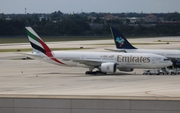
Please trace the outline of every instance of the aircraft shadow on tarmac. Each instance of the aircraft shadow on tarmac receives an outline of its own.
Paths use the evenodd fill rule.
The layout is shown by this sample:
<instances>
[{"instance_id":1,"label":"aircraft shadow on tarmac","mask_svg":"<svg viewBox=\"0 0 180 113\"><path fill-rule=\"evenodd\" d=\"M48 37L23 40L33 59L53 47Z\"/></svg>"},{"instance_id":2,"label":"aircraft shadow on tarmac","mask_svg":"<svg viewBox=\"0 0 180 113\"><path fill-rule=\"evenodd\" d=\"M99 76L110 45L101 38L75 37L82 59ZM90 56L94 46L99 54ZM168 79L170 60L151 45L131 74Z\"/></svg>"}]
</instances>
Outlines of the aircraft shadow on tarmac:
<instances>
[{"instance_id":1,"label":"aircraft shadow on tarmac","mask_svg":"<svg viewBox=\"0 0 180 113\"><path fill-rule=\"evenodd\" d=\"M84 77L91 76L126 76L129 75L127 76L131 75L135 75L137 74L129 73L123 73L123 72L111 74L87 74L87 75L83 73L66 73L62 72L64 73L54 72L50 72L48 73L38 73L38 75L48 75L46 74L51 75L72 75L72 77L79 77L86 76Z\"/></svg>"}]
</instances>

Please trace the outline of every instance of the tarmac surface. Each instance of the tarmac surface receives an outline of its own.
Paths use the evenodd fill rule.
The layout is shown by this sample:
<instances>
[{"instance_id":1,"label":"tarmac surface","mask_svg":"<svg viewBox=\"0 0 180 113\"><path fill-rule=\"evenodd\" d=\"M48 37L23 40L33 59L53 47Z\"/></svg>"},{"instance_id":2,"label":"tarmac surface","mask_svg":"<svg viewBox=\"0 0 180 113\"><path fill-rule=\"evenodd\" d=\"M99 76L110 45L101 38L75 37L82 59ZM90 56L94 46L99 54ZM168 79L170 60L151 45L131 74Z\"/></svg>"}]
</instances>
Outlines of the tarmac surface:
<instances>
[{"instance_id":1,"label":"tarmac surface","mask_svg":"<svg viewBox=\"0 0 180 113\"><path fill-rule=\"evenodd\" d=\"M179 98L180 96L180 75L142 75L142 69L136 69L132 72L119 72L115 74L101 75L85 75L86 68L72 67L63 67L36 60L19 60L19 58L23 58L24 56L20 54L16 54L19 52L0 52L0 95L9 95L13 94L18 95L22 95L26 94L31 95L58 95L91 96L107 96L118 97L129 96L146 97ZM95 48L96 49L76 50L77 51L105 51L104 48L115 48L113 44L108 44L113 42L113 40L97 40L95 41L81 41L59 42L49 42L47 43L50 48L71 47ZM159 44L133 45L139 48L177 49L180 49L180 37L164 37L162 38L134 39L128 39L132 43L157 43ZM11 48L18 48L16 49L25 48L30 48L29 43L24 43L22 44L0 44L0 49ZM159 39L162 42L158 42ZM165 43L169 42L169 44Z\"/></svg>"}]
</instances>

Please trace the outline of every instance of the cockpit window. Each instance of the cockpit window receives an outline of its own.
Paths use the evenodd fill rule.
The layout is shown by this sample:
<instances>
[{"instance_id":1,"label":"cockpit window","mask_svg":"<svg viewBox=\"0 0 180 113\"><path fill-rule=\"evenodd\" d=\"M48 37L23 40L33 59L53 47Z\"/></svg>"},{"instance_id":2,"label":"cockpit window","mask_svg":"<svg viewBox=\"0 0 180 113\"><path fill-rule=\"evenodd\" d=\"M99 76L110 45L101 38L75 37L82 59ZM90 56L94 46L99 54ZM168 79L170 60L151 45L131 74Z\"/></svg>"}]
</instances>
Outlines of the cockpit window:
<instances>
[{"instance_id":1,"label":"cockpit window","mask_svg":"<svg viewBox=\"0 0 180 113\"><path fill-rule=\"evenodd\" d=\"M164 59L164 61L169 61L169 59Z\"/></svg>"}]
</instances>

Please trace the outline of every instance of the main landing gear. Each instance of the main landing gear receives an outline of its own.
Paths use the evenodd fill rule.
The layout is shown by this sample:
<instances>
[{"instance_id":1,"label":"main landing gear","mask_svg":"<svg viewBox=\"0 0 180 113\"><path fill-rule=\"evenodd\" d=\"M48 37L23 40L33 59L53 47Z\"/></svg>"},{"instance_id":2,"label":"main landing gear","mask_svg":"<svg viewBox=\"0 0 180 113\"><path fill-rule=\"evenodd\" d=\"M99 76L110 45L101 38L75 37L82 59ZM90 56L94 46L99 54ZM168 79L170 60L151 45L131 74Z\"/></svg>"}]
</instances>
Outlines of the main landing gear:
<instances>
[{"instance_id":1,"label":"main landing gear","mask_svg":"<svg viewBox=\"0 0 180 113\"><path fill-rule=\"evenodd\" d=\"M106 73L101 71L86 71L85 74L94 74L92 75L103 74L104 75L108 73Z\"/></svg>"},{"instance_id":2,"label":"main landing gear","mask_svg":"<svg viewBox=\"0 0 180 113\"><path fill-rule=\"evenodd\" d=\"M99 70L94 71L92 71L96 68L89 68L89 71L86 71L85 74L90 74L95 75L100 74L104 75L108 73L106 73L101 71L100 70L101 69L97 68Z\"/></svg>"}]
</instances>

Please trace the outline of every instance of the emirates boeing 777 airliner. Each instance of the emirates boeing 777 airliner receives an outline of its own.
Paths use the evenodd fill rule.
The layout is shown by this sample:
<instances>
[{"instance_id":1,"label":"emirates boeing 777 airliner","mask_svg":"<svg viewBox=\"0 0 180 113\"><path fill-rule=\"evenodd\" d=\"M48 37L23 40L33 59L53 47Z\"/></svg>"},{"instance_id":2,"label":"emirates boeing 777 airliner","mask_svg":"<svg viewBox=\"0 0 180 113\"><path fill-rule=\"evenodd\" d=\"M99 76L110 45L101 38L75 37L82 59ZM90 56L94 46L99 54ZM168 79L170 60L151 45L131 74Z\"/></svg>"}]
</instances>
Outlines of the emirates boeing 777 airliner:
<instances>
[{"instance_id":1,"label":"emirates boeing 777 airliner","mask_svg":"<svg viewBox=\"0 0 180 113\"><path fill-rule=\"evenodd\" d=\"M68 51L51 51L50 49L45 43L35 32L31 27L26 27L27 34L31 45L33 49L33 52L25 54L36 59L42 60L46 62L52 63L61 66L67 66L71 67L75 66L89 68L89 71L86 71L86 74L91 74L104 73L102 74L109 73L115 73L118 68L121 71L133 71L134 68L153 69L166 67L172 65L172 62L164 56L148 53L129 53L109 52L88 52ZM99 71L93 71L96 67Z\"/></svg>"}]
</instances>

